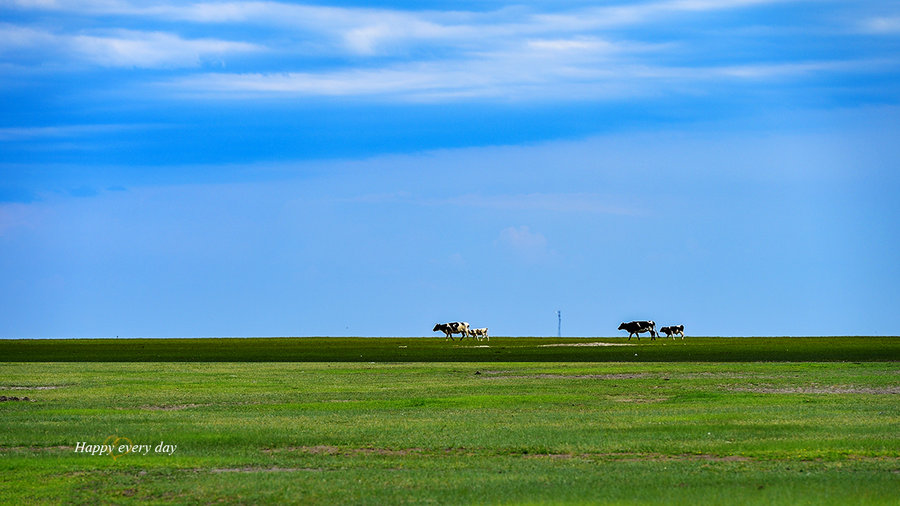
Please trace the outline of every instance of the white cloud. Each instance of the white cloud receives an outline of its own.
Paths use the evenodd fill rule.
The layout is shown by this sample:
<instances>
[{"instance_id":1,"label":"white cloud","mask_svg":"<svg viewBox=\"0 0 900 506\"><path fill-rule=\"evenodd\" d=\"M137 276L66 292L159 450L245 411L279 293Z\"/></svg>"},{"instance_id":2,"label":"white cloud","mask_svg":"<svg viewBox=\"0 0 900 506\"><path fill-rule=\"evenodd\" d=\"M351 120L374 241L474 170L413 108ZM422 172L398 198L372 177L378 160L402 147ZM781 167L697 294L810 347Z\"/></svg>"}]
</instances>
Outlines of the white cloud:
<instances>
[{"instance_id":1,"label":"white cloud","mask_svg":"<svg viewBox=\"0 0 900 506\"><path fill-rule=\"evenodd\" d=\"M862 31L866 33L888 35L900 34L900 16L886 16L867 19L862 24Z\"/></svg>"},{"instance_id":2,"label":"white cloud","mask_svg":"<svg viewBox=\"0 0 900 506\"><path fill-rule=\"evenodd\" d=\"M0 55L19 49L38 46L49 46L53 44L57 41L53 35L47 32L27 27L8 24L0 24Z\"/></svg>"},{"instance_id":3,"label":"white cloud","mask_svg":"<svg viewBox=\"0 0 900 506\"><path fill-rule=\"evenodd\" d=\"M528 261L534 261L542 259L548 255L547 240L544 235L536 232L532 232L528 226L520 226L516 227L508 227L500 231L497 241L500 244L510 249L521 258Z\"/></svg>"},{"instance_id":4,"label":"white cloud","mask_svg":"<svg viewBox=\"0 0 900 506\"><path fill-rule=\"evenodd\" d=\"M330 70L321 72L262 73L235 74L229 73L206 73L176 78L159 84L176 94L192 98L249 98L276 95L295 96L366 97L425 102L439 102L464 98L488 98L509 101L553 99L558 100L606 100L684 92L697 93L709 86L719 86L724 81L738 82L799 78L815 74L879 71L900 62L889 60L829 61L687 67L644 64L619 59L582 55L555 58L536 52L485 55L481 58L433 63L409 63L379 68Z\"/></svg>"},{"instance_id":5,"label":"white cloud","mask_svg":"<svg viewBox=\"0 0 900 506\"><path fill-rule=\"evenodd\" d=\"M161 32L146 32L121 31L109 36L99 36L81 35L68 37L71 44L71 50L86 60L104 66L129 66L150 68L155 67L190 67L199 65L204 58L220 57L225 54L255 51L262 49L257 45L240 42L233 42L214 39L184 39L178 36Z\"/></svg>"},{"instance_id":6,"label":"white cloud","mask_svg":"<svg viewBox=\"0 0 900 506\"><path fill-rule=\"evenodd\" d=\"M173 95L186 98L329 97L359 97L417 102L442 102L463 99L489 99L505 101L562 100L616 100L638 97L704 93L724 83L783 79L837 72L864 72L875 68L874 58L842 61L731 61L720 56L713 65L690 40L641 41L647 31L621 30L658 22L692 21L700 13L751 8L757 5L791 3L800 0L676 0L640 2L546 13L535 7L516 7L484 12L432 11L336 7L267 2L148 3L116 0L33 2L14 2L20 7L107 18L114 24L123 15L153 22L192 23L191 31L203 30L202 25L236 24L244 28L242 37L263 42L183 37L175 33L118 29L71 33L56 33L11 25L0 25L0 54L25 46L41 48L45 53L105 67L190 68L238 54L262 52L284 56L278 63L263 63L238 72L210 72L162 79L156 82ZM898 28L897 17L870 19L867 27L887 33ZM306 65L303 58L315 57L316 67Z\"/></svg>"},{"instance_id":7,"label":"white cloud","mask_svg":"<svg viewBox=\"0 0 900 506\"><path fill-rule=\"evenodd\" d=\"M625 4L591 8L559 14L540 14L535 16L535 21L564 30L585 30L610 27L635 26L658 20L666 16L684 13L737 9L763 4L784 3L792 3L798 0L674 0L657 2Z\"/></svg>"},{"instance_id":8,"label":"white cloud","mask_svg":"<svg viewBox=\"0 0 900 506\"><path fill-rule=\"evenodd\" d=\"M65 12L76 12L80 15L105 16L128 16L205 24L248 24L276 29L299 30L305 35L316 34L329 38L349 52L367 55L374 54L380 46L401 40L420 40L477 36L472 27L458 26L453 20L461 17L460 13L414 12L386 9L331 7L270 2L213 2L186 4L165 4L147 5L136 2L114 1L86 1L27 2L21 0L15 3L20 7ZM479 15L464 15L463 18L478 20Z\"/></svg>"},{"instance_id":9,"label":"white cloud","mask_svg":"<svg viewBox=\"0 0 900 506\"><path fill-rule=\"evenodd\" d=\"M36 139L59 138L85 136L130 130L142 129L150 127L150 125L134 124L130 125L124 124L95 124L93 125L68 125L33 127L12 127L0 128L0 141L14 141Z\"/></svg>"},{"instance_id":10,"label":"white cloud","mask_svg":"<svg viewBox=\"0 0 900 506\"><path fill-rule=\"evenodd\" d=\"M101 33L62 34L39 29L6 24L0 26L0 55L25 48L42 51L44 61L74 59L81 62L110 67L139 67L144 68L167 67L191 67L200 65L205 59L220 58L230 54L260 51L265 48L254 44L206 38L198 39L185 39L172 33L125 30L117 30Z\"/></svg>"},{"instance_id":11,"label":"white cloud","mask_svg":"<svg viewBox=\"0 0 900 506\"><path fill-rule=\"evenodd\" d=\"M316 34L346 51L359 55L373 55L394 49L406 51L434 43L464 51L509 44L515 45L528 38L569 39L586 31L615 27L638 26L668 15L743 8L759 4L782 3L798 0L682 0L627 4L574 10L550 14L538 12L533 8L516 7L484 12L442 11L410 11L391 9L335 7L269 2L206 2L187 4L176 3L148 5L144 3L114 0L33 2L20 0L14 3L23 8L51 10L97 16L126 16L205 24L247 24L302 33L305 37Z\"/></svg>"},{"instance_id":12,"label":"white cloud","mask_svg":"<svg viewBox=\"0 0 900 506\"><path fill-rule=\"evenodd\" d=\"M242 98L275 94L302 96L331 96L336 97L357 96L435 102L464 97L515 100L550 97L601 98L634 94L635 89L623 85L613 70L604 70L591 67L582 68L564 58L555 59L541 55L498 54L463 60L408 63L369 69L346 69L317 72L231 74L227 73L207 73L173 79L163 84L175 92L191 97Z\"/></svg>"},{"instance_id":13,"label":"white cloud","mask_svg":"<svg viewBox=\"0 0 900 506\"><path fill-rule=\"evenodd\" d=\"M348 70L325 73L229 74L225 73L207 73L176 79L170 83L174 88L191 93L216 96L235 96L242 97L273 93L299 95L341 96L399 94L417 90L430 90L442 85L434 75L411 69L380 69L376 70Z\"/></svg>"}]
</instances>

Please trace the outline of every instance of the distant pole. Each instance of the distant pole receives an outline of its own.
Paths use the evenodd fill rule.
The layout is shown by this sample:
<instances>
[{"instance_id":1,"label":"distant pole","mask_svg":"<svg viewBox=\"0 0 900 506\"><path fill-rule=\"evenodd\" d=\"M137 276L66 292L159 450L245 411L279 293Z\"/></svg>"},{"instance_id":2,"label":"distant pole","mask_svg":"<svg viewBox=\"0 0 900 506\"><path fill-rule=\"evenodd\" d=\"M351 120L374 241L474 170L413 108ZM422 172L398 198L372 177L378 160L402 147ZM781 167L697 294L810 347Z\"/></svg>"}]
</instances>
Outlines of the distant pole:
<instances>
[{"instance_id":1,"label":"distant pole","mask_svg":"<svg viewBox=\"0 0 900 506\"><path fill-rule=\"evenodd\" d=\"M558 337L561 337L561 311L559 310L557 311L558 321Z\"/></svg>"}]
</instances>

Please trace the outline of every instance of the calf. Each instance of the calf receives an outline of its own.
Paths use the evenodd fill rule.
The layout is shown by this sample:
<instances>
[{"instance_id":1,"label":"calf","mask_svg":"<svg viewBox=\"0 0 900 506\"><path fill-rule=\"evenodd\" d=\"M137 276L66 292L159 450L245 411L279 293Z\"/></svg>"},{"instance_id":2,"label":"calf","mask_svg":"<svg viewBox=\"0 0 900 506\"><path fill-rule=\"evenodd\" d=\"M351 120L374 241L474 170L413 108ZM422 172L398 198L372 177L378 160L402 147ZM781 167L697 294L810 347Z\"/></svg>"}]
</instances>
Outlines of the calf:
<instances>
[{"instance_id":1,"label":"calf","mask_svg":"<svg viewBox=\"0 0 900 506\"><path fill-rule=\"evenodd\" d=\"M672 337L673 340L676 334L680 334L682 339L684 339L684 325L677 325L675 326L668 326L660 328L660 333L664 334L668 337Z\"/></svg>"},{"instance_id":2,"label":"calf","mask_svg":"<svg viewBox=\"0 0 900 506\"><path fill-rule=\"evenodd\" d=\"M651 340L655 340L656 336L655 327L655 322L651 321L632 321L627 323L623 322L618 328L618 330L625 330L629 332L629 341L634 334L640 341L640 333L649 332L651 335Z\"/></svg>"},{"instance_id":3,"label":"calf","mask_svg":"<svg viewBox=\"0 0 900 506\"><path fill-rule=\"evenodd\" d=\"M488 339L489 341L488 328L474 328L470 330L470 334L477 339L479 337Z\"/></svg>"}]
</instances>

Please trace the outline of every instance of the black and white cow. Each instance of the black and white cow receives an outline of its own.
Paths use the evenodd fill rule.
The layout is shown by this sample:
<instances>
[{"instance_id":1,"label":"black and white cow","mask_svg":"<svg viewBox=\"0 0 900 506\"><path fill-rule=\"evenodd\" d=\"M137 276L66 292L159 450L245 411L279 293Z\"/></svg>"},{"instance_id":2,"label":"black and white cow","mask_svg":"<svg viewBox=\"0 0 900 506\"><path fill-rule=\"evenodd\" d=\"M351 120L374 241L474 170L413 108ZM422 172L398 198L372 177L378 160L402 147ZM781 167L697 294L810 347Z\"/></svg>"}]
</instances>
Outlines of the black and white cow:
<instances>
[{"instance_id":1,"label":"black and white cow","mask_svg":"<svg viewBox=\"0 0 900 506\"><path fill-rule=\"evenodd\" d=\"M461 334L461 339L464 339L469 333L469 324L466 322L451 322L449 323L439 323L434 326L433 331L440 331L445 333L446 335L445 339L449 338L453 341L453 334Z\"/></svg>"},{"instance_id":2,"label":"black and white cow","mask_svg":"<svg viewBox=\"0 0 900 506\"><path fill-rule=\"evenodd\" d=\"M655 340L656 336L655 326L655 322L651 321L632 321L627 323L623 322L618 328L618 330L625 330L629 332L629 341L634 334L640 341L640 333L649 332L651 335L651 340Z\"/></svg>"},{"instance_id":3,"label":"black and white cow","mask_svg":"<svg viewBox=\"0 0 900 506\"><path fill-rule=\"evenodd\" d=\"M482 338L489 340L488 328L472 328L469 332L471 336L475 337L478 341Z\"/></svg>"},{"instance_id":4,"label":"black and white cow","mask_svg":"<svg viewBox=\"0 0 900 506\"><path fill-rule=\"evenodd\" d=\"M683 340L684 338L684 325L676 325L674 326L668 326L660 328L660 333L666 335L666 337L672 337L673 340L676 334L680 334Z\"/></svg>"}]
</instances>

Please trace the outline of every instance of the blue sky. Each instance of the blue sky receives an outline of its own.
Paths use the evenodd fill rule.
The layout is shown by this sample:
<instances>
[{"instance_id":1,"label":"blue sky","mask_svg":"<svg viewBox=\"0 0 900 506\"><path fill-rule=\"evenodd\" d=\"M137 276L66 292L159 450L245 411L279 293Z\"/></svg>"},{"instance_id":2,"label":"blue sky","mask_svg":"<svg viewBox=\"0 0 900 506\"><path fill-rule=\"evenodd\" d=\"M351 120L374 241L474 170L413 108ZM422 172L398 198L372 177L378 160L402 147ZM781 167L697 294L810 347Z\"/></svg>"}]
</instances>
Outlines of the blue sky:
<instances>
[{"instance_id":1,"label":"blue sky","mask_svg":"<svg viewBox=\"0 0 900 506\"><path fill-rule=\"evenodd\" d=\"M900 300L900 1L712 0L501 2L197 2L22 0L0 2L0 337L359 336L425 336L436 322L464 320L498 335L556 335L556 310L562 310L564 336L616 336L620 321L652 318L660 325L683 323L689 335L897 335L894 319Z\"/></svg>"}]
</instances>

